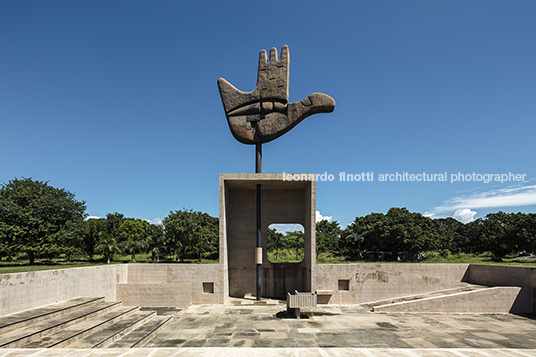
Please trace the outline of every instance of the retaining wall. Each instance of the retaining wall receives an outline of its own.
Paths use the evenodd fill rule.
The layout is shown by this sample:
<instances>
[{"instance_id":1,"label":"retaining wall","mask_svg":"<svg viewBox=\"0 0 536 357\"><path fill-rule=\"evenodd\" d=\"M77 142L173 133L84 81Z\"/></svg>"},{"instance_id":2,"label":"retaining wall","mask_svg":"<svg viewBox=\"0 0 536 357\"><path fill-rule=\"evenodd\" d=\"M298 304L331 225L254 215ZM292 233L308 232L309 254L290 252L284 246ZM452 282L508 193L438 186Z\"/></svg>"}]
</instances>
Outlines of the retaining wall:
<instances>
[{"instance_id":1,"label":"retaining wall","mask_svg":"<svg viewBox=\"0 0 536 357\"><path fill-rule=\"evenodd\" d=\"M468 271L468 280L472 283L493 286L511 286L528 287L532 288L532 294L533 312L536 312L536 268L532 267L506 266L475 264L471 264Z\"/></svg>"},{"instance_id":2,"label":"retaining wall","mask_svg":"<svg viewBox=\"0 0 536 357\"><path fill-rule=\"evenodd\" d=\"M127 282L127 265L110 265L106 266L85 267L9 274L0 274L0 315L28 309L69 299L80 296L102 296L109 301L116 301L116 284Z\"/></svg>"},{"instance_id":3,"label":"retaining wall","mask_svg":"<svg viewBox=\"0 0 536 357\"><path fill-rule=\"evenodd\" d=\"M315 269L314 290L330 291L334 293L329 300L322 302L330 304L356 304L375 301L409 295L417 294L466 286L468 264L412 264L390 263L375 264L365 263L357 263L355 264L317 264Z\"/></svg>"},{"instance_id":4,"label":"retaining wall","mask_svg":"<svg viewBox=\"0 0 536 357\"><path fill-rule=\"evenodd\" d=\"M186 306L192 304L224 304L223 283L223 277L220 264L116 264L110 265L8 274L0 274L0 315L28 309L81 296L102 296L108 301L122 300L125 306L148 306L152 307L167 306Z\"/></svg>"},{"instance_id":5,"label":"retaining wall","mask_svg":"<svg viewBox=\"0 0 536 357\"><path fill-rule=\"evenodd\" d=\"M192 304L224 304L223 274L220 264L128 264L128 274L127 281L117 285L117 299L122 301L125 306L148 306L152 307L185 306Z\"/></svg>"},{"instance_id":6,"label":"retaining wall","mask_svg":"<svg viewBox=\"0 0 536 357\"><path fill-rule=\"evenodd\" d=\"M228 278L222 264L122 264L9 274L0 274L0 315L32 308L65 300L80 296L103 296L107 301L121 300L127 305L154 306L183 306L191 304L223 304L227 298L225 285ZM321 290L331 292L331 296L323 303L336 304L356 304L459 287L469 283L493 286L509 286L528 287L532 294L533 311L536 311L536 268L466 264L413 264L393 263L371 264L316 264L312 290Z\"/></svg>"}]
</instances>

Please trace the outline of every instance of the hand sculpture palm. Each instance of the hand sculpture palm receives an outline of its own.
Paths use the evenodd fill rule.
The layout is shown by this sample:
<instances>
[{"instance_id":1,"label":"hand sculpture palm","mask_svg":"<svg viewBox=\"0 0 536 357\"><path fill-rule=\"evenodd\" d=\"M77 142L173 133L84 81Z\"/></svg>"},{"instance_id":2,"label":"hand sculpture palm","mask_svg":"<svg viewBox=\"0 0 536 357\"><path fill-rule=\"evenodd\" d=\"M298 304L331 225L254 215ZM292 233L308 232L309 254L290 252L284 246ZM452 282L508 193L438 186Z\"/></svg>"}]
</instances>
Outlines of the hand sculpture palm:
<instances>
[{"instance_id":1,"label":"hand sculpture palm","mask_svg":"<svg viewBox=\"0 0 536 357\"><path fill-rule=\"evenodd\" d=\"M328 113L334 111L335 101L329 96L322 93L313 93L300 102L288 103L289 59L288 46L283 46L279 62L277 58L277 49L271 48L269 62L267 62L267 55L265 50L260 51L257 87L251 92L243 92L237 89L223 78L218 78L218 85L228 122L233 136L242 143L251 144L268 142L277 138L291 129L308 116L318 113Z\"/></svg>"}]
</instances>

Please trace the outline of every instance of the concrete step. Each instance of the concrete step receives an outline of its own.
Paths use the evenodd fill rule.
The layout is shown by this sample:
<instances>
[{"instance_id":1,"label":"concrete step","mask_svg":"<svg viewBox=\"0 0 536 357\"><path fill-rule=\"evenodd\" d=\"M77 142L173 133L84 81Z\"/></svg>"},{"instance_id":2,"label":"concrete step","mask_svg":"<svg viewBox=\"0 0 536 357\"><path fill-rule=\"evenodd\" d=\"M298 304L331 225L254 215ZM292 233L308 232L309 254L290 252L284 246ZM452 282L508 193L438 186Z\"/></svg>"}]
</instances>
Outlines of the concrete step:
<instances>
[{"instance_id":1,"label":"concrete step","mask_svg":"<svg viewBox=\"0 0 536 357\"><path fill-rule=\"evenodd\" d=\"M107 327L102 330L62 347L69 348L83 349L88 348L104 348L125 336L137 328L147 323L156 316L156 312L152 311L137 311L129 316Z\"/></svg>"},{"instance_id":2,"label":"concrete step","mask_svg":"<svg viewBox=\"0 0 536 357\"><path fill-rule=\"evenodd\" d=\"M487 286L472 284L467 284L467 286L463 287L449 289L436 291L425 293L406 296L399 297L395 298L382 300L360 304L362 307L368 308L372 311L376 311L375 308L379 306L383 306L387 305L420 300L425 299L436 297L445 296L458 293L474 291L491 288Z\"/></svg>"},{"instance_id":3,"label":"concrete step","mask_svg":"<svg viewBox=\"0 0 536 357\"><path fill-rule=\"evenodd\" d=\"M38 340L27 343L22 346L24 348L43 348L62 347L79 340L85 337L100 331L114 324L138 311L140 307L125 307L119 306L110 311L105 312L105 313L64 328L51 335L43 337Z\"/></svg>"},{"instance_id":4,"label":"concrete step","mask_svg":"<svg viewBox=\"0 0 536 357\"><path fill-rule=\"evenodd\" d=\"M0 336L11 331L42 321L69 313L85 307L91 306L104 301L104 297L80 297L57 303L6 315L0 317Z\"/></svg>"},{"instance_id":5,"label":"concrete step","mask_svg":"<svg viewBox=\"0 0 536 357\"><path fill-rule=\"evenodd\" d=\"M173 316L156 316L146 323L139 327L134 330L122 338L105 347L109 348L138 348L143 346L157 334L167 327L173 320ZM99 347L103 347L105 346L97 346Z\"/></svg>"},{"instance_id":6,"label":"concrete step","mask_svg":"<svg viewBox=\"0 0 536 357\"><path fill-rule=\"evenodd\" d=\"M0 348L16 348L55 333L68 327L79 323L88 319L94 318L122 305L122 302L101 302L91 306L81 308L71 312L42 321L20 328L11 331L6 333L0 334Z\"/></svg>"},{"instance_id":7,"label":"concrete step","mask_svg":"<svg viewBox=\"0 0 536 357\"><path fill-rule=\"evenodd\" d=\"M406 301L376 306L374 308L374 312L400 312L405 313L409 312L424 313L428 312L435 313L516 313L520 314L531 313L533 309L532 287L500 286L502 287L491 287L487 289L479 289L423 298L418 300Z\"/></svg>"}]
</instances>

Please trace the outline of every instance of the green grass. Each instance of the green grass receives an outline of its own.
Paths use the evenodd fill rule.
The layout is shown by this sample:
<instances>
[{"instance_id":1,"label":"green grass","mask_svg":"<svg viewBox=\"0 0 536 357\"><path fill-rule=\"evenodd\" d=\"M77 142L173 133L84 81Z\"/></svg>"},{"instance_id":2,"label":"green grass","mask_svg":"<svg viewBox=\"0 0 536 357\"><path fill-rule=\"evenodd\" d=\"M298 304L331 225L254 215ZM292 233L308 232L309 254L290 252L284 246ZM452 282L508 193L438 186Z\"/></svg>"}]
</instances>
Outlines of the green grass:
<instances>
[{"instance_id":1,"label":"green grass","mask_svg":"<svg viewBox=\"0 0 536 357\"><path fill-rule=\"evenodd\" d=\"M295 250L287 249L283 249L279 251L279 259L276 259L277 256L275 251L269 251L267 252L268 260L273 263L286 263L290 262L291 263L300 262L304 259L303 252L302 250L298 256L298 259L296 259L296 252Z\"/></svg>"},{"instance_id":2,"label":"green grass","mask_svg":"<svg viewBox=\"0 0 536 357\"><path fill-rule=\"evenodd\" d=\"M0 260L0 274L4 274L45 270L61 269L77 267L106 265L101 256L96 256L94 261L80 257L73 258L73 261L68 261L57 259L50 261L37 259L35 265L30 265L28 260L23 254L13 261ZM503 262L495 262L488 260L493 256L489 254L444 254L442 255L438 252L422 252L426 258L422 261L417 263L423 264L432 263L448 263L504 265L511 266L536 267L536 260L524 261L515 256L508 256L503 258ZM152 261L150 254L140 254L136 256L136 263L155 264L161 263L176 264L217 264L219 260L207 259L203 259L200 263L198 259L188 259L183 262L178 262L170 258L161 258L158 263ZM345 257L335 256L329 253L321 253L317 256L316 263L321 264L375 263L379 262L362 261L346 261ZM295 250L286 249L279 252L279 260L275 260L275 252L268 252L268 257L271 262L278 263L283 263L288 262L292 263L299 262L304 258L302 253L297 261ZM132 263L130 255L117 255L114 260L110 264ZM399 262L385 261L380 263L390 263L407 264L407 262Z\"/></svg>"},{"instance_id":3,"label":"green grass","mask_svg":"<svg viewBox=\"0 0 536 357\"><path fill-rule=\"evenodd\" d=\"M454 263L477 264L503 265L512 266L517 266L536 267L536 260L523 260L515 255L503 257L501 262L489 261L494 256L489 253L476 255L467 253L453 254L448 253L448 254L441 255L437 252L424 252L423 254L426 258L422 263Z\"/></svg>"},{"instance_id":4,"label":"green grass","mask_svg":"<svg viewBox=\"0 0 536 357\"><path fill-rule=\"evenodd\" d=\"M41 259L36 259L36 264L32 265L29 265L29 261L25 255L21 255L12 261L8 261L4 260L0 261L0 274L5 274L46 270L62 269L79 267L107 265L101 256L95 256L95 260L91 260L81 257L74 257L72 261L67 261L63 259L55 259L51 260ZM161 258L158 263L152 261L150 254L140 254L136 256L136 263L147 263L156 264L160 263L187 264L211 264L218 263L218 260L208 259L202 259L200 263L198 259L187 259L182 262L178 262L170 258ZM129 255L116 255L110 264L117 264L132 263L131 256Z\"/></svg>"},{"instance_id":5,"label":"green grass","mask_svg":"<svg viewBox=\"0 0 536 357\"><path fill-rule=\"evenodd\" d=\"M521 260L516 256L510 256L504 257L502 262L498 262L490 261L492 254L482 254L478 255L465 253L457 254L449 254L451 253L441 255L439 252L423 252L424 259L421 261L415 261L410 263L428 264L426 263L474 264L504 265L511 266L536 267L536 260ZM327 253L320 253L315 261L319 264L337 264L360 263L393 263L406 264L409 262L383 261L368 261L364 260L356 261L349 261L344 258L346 257L337 257Z\"/></svg>"},{"instance_id":6,"label":"green grass","mask_svg":"<svg viewBox=\"0 0 536 357\"><path fill-rule=\"evenodd\" d=\"M320 253L317 255L316 262L318 264L345 264L350 263L350 261L346 261L344 257L336 257L332 255L334 254L328 253ZM362 262L364 261L360 261L360 263ZM354 263L356 262L351 262Z\"/></svg>"},{"instance_id":7,"label":"green grass","mask_svg":"<svg viewBox=\"0 0 536 357\"><path fill-rule=\"evenodd\" d=\"M32 265L23 265L25 264L17 265L10 265L4 263L0 264L0 274L8 274L13 273L28 272L46 270L53 270L70 268L79 267L90 266L103 265L103 263L66 263L62 264L53 262L51 263Z\"/></svg>"}]
</instances>

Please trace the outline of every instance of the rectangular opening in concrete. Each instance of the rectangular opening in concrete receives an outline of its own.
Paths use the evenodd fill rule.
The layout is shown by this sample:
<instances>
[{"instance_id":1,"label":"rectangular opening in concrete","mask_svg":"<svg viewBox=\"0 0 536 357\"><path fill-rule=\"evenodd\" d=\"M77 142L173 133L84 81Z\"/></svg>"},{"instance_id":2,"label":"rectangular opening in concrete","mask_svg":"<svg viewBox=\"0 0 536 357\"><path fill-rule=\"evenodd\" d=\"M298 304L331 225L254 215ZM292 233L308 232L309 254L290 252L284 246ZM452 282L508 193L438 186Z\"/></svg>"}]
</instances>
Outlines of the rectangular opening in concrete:
<instances>
[{"instance_id":1,"label":"rectangular opening in concrete","mask_svg":"<svg viewBox=\"0 0 536 357\"><path fill-rule=\"evenodd\" d=\"M339 279L338 282L338 290L341 291L349 291L349 280L347 279Z\"/></svg>"},{"instance_id":2,"label":"rectangular opening in concrete","mask_svg":"<svg viewBox=\"0 0 536 357\"><path fill-rule=\"evenodd\" d=\"M268 226L266 237L267 235L267 253L268 261L272 263L277 263L286 262L290 259L299 262L303 261L305 248L304 235L305 230L302 224L296 223L273 223ZM280 254L284 252L287 255Z\"/></svg>"},{"instance_id":3,"label":"rectangular opening in concrete","mask_svg":"<svg viewBox=\"0 0 536 357\"><path fill-rule=\"evenodd\" d=\"M206 294L214 294L214 283L212 282L203 282L203 293Z\"/></svg>"}]
</instances>

